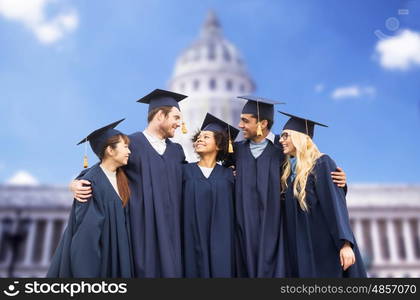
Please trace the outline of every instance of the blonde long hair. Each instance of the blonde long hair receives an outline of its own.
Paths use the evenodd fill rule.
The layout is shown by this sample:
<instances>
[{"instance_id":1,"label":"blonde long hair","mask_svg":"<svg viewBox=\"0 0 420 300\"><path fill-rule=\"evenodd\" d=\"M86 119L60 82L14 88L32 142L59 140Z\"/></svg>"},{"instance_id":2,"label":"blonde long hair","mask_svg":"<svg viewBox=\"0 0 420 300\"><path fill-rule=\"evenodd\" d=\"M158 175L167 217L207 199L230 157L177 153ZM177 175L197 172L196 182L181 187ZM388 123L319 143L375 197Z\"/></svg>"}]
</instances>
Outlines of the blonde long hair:
<instances>
[{"instance_id":1,"label":"blonde long hair","mask_svg":"<svg viewBox=\"0 0 420 300\"><path fill-rule=\"evenodd\" d=\"M299 132L291 130L288 130L289 137L296 150L296 177L294 181L293 193L303 211L308 211L308 207L306 201L306 193L305 189L308 177L314 166L317 159L322 155L315 144L309 136ZM290 155L286 155L286 159L283 165L283 174L281 178L281 185L284 192L287 188L287 180L291 173L291 168Z\"/></svg>"}]
</instances>

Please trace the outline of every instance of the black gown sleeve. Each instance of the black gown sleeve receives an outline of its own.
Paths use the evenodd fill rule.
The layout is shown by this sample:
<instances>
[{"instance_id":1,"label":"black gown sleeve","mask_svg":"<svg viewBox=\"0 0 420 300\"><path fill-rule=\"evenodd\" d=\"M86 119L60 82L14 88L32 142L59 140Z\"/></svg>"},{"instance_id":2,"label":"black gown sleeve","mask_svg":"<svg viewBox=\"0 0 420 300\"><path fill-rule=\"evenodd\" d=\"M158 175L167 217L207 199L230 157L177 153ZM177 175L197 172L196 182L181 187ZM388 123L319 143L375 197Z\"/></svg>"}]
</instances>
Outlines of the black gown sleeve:
<instances>
[{"instance_id":1,"label":"black gown sleeve","mask_svg":"<svg viewBox=\"0 0 420 300\"><path fill-rule=\"evenodd\" d=\"M336 163L329 157L325 155L318 160L320 160L315 167L315 172L316 180L315 191L318 198L329 229L338 250L342 247L345 241L349 241L353 247L354 243L354 238L350 224L344 191L333 182L331 177L330 172L336 169Z\"/></svg>"},{"instance_id":2,"label":"black gown sleeve","mask_svg":"<svg viewBox=\"0 0 420 300\"><path fill-rule=\"evenodd\" d=\"M234 153L228 153L223 161L222 165L227 168L230 167L236 168L236 156L235 154L237 150L237 143L236 141L233 145Z\"/></svg>"},{"instance_id":3,"label":"black gown sleeve","mask_svg":"<svg viewBox=\"0 0 420 300\"><path fill-rule=\"evenodd\" d=\"M87 202L81 203L75 200L75 212L76 224L74 233L72 239L70 251L70 255L71 267L74 277L99 277L101 268L101 238L105 216L103 207L94 194L94 196Z\"/></svg>"},{"instance_id":4,"label":"black gown sleeve","mask_svg":"<svg viewBox=\"0 0 420 300\"><path fill-rule=\"evenodd\" d=\"M91 168L86 168L88 169L83 169L80 173L75 179L76 180L78 180L82 178L90 169Z\"/></svg>"}]
</instances>

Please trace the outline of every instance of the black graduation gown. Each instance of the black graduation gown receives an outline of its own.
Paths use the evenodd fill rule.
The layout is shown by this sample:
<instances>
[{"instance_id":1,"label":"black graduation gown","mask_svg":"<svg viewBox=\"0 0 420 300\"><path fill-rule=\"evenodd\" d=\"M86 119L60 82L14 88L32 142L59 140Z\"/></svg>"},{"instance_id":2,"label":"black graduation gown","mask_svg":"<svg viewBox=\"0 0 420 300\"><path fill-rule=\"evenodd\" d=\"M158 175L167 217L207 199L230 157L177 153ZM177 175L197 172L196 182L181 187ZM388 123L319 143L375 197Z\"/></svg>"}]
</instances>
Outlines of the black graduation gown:
<instances>
[{"instance_id":1,"label":"black graduation gown","mask_svg":"<svg viewBox=\"0 0 420 300\"><path fill-rule=\"evenodd\" d=\"M181 146L166 139L166 149L163 155L159 155L146 138L142 132L138 132L129 136L131 141L130 146L131 153L128 164L125 169L130 184L131 194L130 209L132 242L136 277L182 277L181 236L181 209L182 187L182 165L185 161L185 156Z\"/></svg>"},{"instance_id":2,"label":"black graduation gown","mask_svg":"<svg viewBox=\"0 0 420 300\"><path fill-rule=\"evenodd\" d=\"M208 178L205 177L196 163L190 163L183 166L183 192L184 262L185 276L191 278L234 277L234 252L233 209L234 179L232 169L221 166L217 164Z\"/></svg>"},{"instance_id":3,"label":"black graduation gown","mask_svg":"<svg viewBox=\"0 0 420 300\"><path fill-rule=\"evenodd\" d=\"M130 239L129 212L127 205L124 209L121 200L100 166L96 164L80 178L90 181L93 189L92 197L85 204L74 200L67 227L57 248L51 262L47 277L80 277L129 278L133 276L133 266Z\"/></svg>"},{"instance_id":4,"label":"black graduation gown","mask_svg":"<svg viewBox=\"0 0 420 300\"><path fill-rule=\"evenodd\" d=\"M330 173L336 169L336 163L327 155L323 155L317 161L307 180L306 191L306 200L309 208L307 212L303 211L293 193L293 184L289 176L288 185L285 196L285 228L287 244L287 277L366 277L364 265L350 225L344 190L333 183ZM356 263L344 272L340 265L339 252L345 241L350 241L356 258Z\"/></svg>"},{"instance_id":5,"label":"black graduation gown","mask_svg":"<svg viewBox=\"0 0 420 300\"><path fill-rule=\"evenodd\" d=\"M255 159L251 153L249 139L235 143L234 162L236 166L235 203L236 225L237 271L239 277L285 277L284 254L284 245L281 215L280 198L280 178L281 168L284 158L282 148L278 141L280 137L276 136L274 144L269 141L261 155Z\"/></svg>"}]
</instances>

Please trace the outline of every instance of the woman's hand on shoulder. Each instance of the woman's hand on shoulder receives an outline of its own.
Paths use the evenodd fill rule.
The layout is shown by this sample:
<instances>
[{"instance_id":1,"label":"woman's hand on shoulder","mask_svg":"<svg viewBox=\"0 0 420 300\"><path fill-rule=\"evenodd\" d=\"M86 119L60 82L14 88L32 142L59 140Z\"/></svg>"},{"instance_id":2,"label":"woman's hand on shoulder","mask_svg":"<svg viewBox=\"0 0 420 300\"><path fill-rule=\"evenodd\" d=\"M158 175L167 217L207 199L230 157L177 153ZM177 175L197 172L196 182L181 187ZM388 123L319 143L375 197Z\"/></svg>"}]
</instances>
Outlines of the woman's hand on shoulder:
<instances>
[{"instance_id":1,"label":"woman's hand on shoulder","mask_svg":"<svg viewBox=\"0 0 420 300\"><path fill-rule=\"evenodd\" d=\"M87 202L90 197L92 196L92 191L91 184L89 181L81 179L82 180L74 180L70 183L69 188L73 195L74 199L75 199L80 202Z\"/></svg>"}]
</instances>

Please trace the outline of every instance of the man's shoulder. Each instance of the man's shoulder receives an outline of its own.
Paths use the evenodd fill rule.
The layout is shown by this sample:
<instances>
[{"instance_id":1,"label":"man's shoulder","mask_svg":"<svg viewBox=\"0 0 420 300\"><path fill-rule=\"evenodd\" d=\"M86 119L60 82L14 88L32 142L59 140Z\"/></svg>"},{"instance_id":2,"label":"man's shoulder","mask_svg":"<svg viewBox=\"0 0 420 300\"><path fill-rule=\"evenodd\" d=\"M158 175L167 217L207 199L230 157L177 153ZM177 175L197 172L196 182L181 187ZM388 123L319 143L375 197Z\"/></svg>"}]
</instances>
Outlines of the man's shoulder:
<instances>
[{"instance_id":1,"label":"man's shoulder","mask_svg":"<svg viewBox=\"0 0 420 300\"><path fill-rule=\"evenodd\" d=\"M135 132L127 136L131 139L135 139L140 138L138 137L145 135L140 131L136 132Z\"/></svg>"},{"instance_id":2,"label":"man's shoulder","mask_svg":"<svg viewBox=\"0 0 420 300\"><path fill-rule=\"evenodd\" d=\"M245 139L242 140L234 142L234 146L237 147L241 147L245 145L248 145L249 144L249 140Z\"/></svg>"},{"instance_id":3,"label":"man's shoulder","mask_svg":"<svg viewBox=\"0 0 420 300\"><path fill-rule=\"evenodd\" d=\"M183 150L182 145L176 142L172 141L169 139L167 139L166 142L168 147L172 147L176 149L184 151Z\"/></svg>"}]
</instances>

